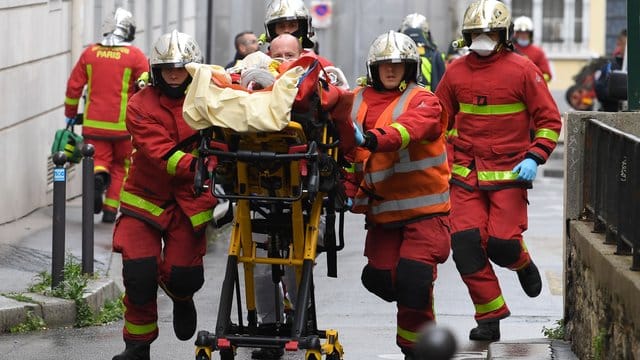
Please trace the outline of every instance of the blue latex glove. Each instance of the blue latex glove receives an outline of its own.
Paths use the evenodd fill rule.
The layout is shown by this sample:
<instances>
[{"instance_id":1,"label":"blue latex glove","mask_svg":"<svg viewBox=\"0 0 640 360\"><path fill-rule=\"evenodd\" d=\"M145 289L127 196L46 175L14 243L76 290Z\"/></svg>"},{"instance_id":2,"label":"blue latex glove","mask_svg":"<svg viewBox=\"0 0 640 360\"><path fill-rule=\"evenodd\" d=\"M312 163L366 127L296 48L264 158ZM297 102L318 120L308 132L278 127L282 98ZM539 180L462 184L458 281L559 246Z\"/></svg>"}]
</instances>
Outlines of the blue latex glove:
<instances>
[{"instance_id":1,"label":"blue latex glove","mask_svg":"<svg viewBox=\"0 0 640 360\"><path fill-rule=\"evenodd\" d=\"M351 209L353 205L353 201L352 198L347 198L345 206L347 210L350 210Z\"/></svg>"},{"instance_id":2,"label":"blue latex glove","mask_svg":"<svg viewBox=\"0 0 640 360\"><path fill-rule=\"evenodd\" d=\"M75 125L76 121L76 118L75 117L71 118L67 117L66 116L65 121L67 125L71 126Z\"/></svg>"},{"instance_id":3,"label":"blue latex glove","mask_svg":"<svg viewBox=\"0 0 640 360\"><path fill-rule=\"evenodd\" d=\"M355 141L357 146L361 146L365 141L364 135L361 130L358 126L354 126L355 134Z\"/></svg>"},{"instance_id":4,"label":"blue latex glove","mask_svg":"<svg viewBox=\"0 0 640 360\"><path fill-rule=\"evenodd\" d=\"M526 158L517 165L511 172L518 174L518 180L532 181L536 178L538 164L532 159Z\"/></svg>"}]
</instances>

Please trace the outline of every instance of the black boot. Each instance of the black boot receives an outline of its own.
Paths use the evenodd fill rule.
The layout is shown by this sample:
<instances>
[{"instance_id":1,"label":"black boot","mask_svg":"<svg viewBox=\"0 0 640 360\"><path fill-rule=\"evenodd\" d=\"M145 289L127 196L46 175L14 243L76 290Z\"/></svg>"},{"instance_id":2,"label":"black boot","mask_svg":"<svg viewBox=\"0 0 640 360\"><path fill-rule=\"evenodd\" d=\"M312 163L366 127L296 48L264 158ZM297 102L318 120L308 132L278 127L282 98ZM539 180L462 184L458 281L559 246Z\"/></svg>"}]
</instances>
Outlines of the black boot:
<instances>
[{"instance_id":1,"label":"black boot","mask_svg":"<svg viewBox=\"0 0 640 360\"><path fill-rule=\"evenodd\" d=\"M94 182L94 213L98 214L102 211L103 203L103 195L108 185L108 174L103 172L95 173Z\"/></svg>"},{"instance_id":2,"label":"black boot","mask_svg":"<svg viewBox=\"0 0 640 360\"><path fill-rule=\"evenodd\" d=\"M173 325L174 331L178 339L184 341L189 340L195 334L197 322L197 314L193 299L182 301L178 301L174 300L173 305Z\"/></svg>"},{"instance_id":3,"label":"black boot","mask_svg":"<svg viewBox=\"0 0 640 360\"><path fill-rule=\"evenodd\" d=\"M113 357L112 360L150 360L150 344L142 344L126 342L126 346L125 350L121 353Z\"/></svg>"},{"instance_id":4,"label":"black boot","mask_svg":"<svg viewBox=\"0 0 640 360\"><path fill-rule=\"evenodd\" d=\"M537 297L541 293L542 285L542 281L537 267L532 260L528 266L517 271L518 277L521 285L525 293L530 297Z\"/></svg>"},{"instance_id":5,"label":"black boot","mask_svg":"<svg viewBox=\"0 0 640 360\"><path fill-rule=\"evenodd\" d=\"M408 348L404 347L401 347L401 350L404 355L404 360L417 360L417 357L416 357L414 352L413 349Z\"/></svg>"},{"instance_id":6,"label":"black boot","mask_svg":"<svg viewBox=\"0 0 640 360\"><path fill-rule=\"evenodd\" d=\"M285 351L281 348L262 348L252 351L251 358L254 359L260 359L264 360L271 359L279 359L283 356L284 352Z\"/></svg>"},{"instance_id":7,"label":"black boot","mask_svg":"<svg viewBox=\"0 0 640 360\"><path fill-rule=\"evenodd\" d=\"M471 340L484 341L496 341L500 339L500 333L499 320L493 321L479 323L477 327L473 328L470 332L469 339Z\"/></svg>"}]
</instances>

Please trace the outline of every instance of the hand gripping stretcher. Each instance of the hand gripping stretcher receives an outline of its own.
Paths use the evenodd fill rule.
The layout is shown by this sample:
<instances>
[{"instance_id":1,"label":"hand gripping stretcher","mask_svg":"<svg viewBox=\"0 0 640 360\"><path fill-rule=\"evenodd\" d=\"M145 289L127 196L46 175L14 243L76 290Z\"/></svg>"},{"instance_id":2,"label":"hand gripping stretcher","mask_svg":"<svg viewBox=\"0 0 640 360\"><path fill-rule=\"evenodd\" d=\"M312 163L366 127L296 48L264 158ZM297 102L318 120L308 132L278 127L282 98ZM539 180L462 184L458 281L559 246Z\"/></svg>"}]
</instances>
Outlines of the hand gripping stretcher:
<instances>
[{"instance_id":1,"label":"hand gripping stretcher","mask_svg":"<svg viewBox=\"0 0 640 360\"><path fill-rule=\"evenodd\" d=\"M212 104L211 99L199 103L208 104L206 109L193 107L198 94L188 94L184 109L185 119L202 134L195 180L196 192L213 191L217 197L230 200L235 206L230 243L218 310L215 331L198 331L196 342L196 360L211 360L213 352L218 351L222 360L235 359L237 348L283 348L288 351L304 350L304 360L343 360L343 349L335 329L318 330L314 296L313 269L318 252L327 252L328 276L337 277L336 252L345 246L342 234L345 194L340 181L338 139L338 131L329 112L324 110L320 94L323 82L318 76L318 60L303 58L292 82L296 86L291 97L276 95L279 101L286 97L290 102L284 123L275 125L271 118L268 124L255 125L249 119L253 114L242 114L241 124L235 124L211 107L229 110L228 105ZM273 283L279 283L286 267L294 268L297 288L294 315L288 319L278 316L274 324L258 324L254 272L255 264L269 264ZM216 101L230 96L226 82L217 75L205 70L203 83L207 91L213 90ZM322 246L317 243L322 216L326 224ZM269 240L263 245L254 241L253 234L265 234ZM280 313L282 301L274 290L276 313ZM311 81L315 85L306 88L307 94L301 94L303 81ZM274 88L262 91L261 95L275 90L283 76L274 83ZM267 256L257 255L259 246L265 248ZM303 111L295 111L297 102L304 102ZM339 221L339 237L335 231L336 214ZM194 77L195 92L201 79ZM202 121L206 112L210 126ZM222 186L224 193L213 190ZM241 282L240 266L244 276ZM242 99L249 96L238 94ZM252 106L257 102L249 100ZM244 298L241 288L244 284Z\"/></svg>"}]
</instances>

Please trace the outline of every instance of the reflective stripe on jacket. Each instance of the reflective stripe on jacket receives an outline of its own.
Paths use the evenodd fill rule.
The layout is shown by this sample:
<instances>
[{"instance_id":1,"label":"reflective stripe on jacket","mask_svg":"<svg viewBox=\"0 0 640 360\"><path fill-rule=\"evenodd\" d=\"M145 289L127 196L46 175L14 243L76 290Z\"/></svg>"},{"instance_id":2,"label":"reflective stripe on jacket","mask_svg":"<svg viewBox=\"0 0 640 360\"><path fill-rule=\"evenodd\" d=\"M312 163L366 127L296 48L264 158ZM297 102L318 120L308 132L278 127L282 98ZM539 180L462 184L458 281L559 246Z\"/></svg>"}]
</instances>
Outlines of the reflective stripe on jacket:
<instances>
[{"instance_id":1,"label":"reflective stripe on jacket","mask_svg":"<svg viewBox=\"0 0 640 360\"><path fill-rule=\"evenodd\" d=\"M504 50L489 57L480 57L472 52L459 61L450 64L436 92L448 112L452 129L456 129L457 136L450 136L449 140L453 145L452 182L470 189L479 188L487 190L516 186L531 187L530 182L518 180L518 175L512 172L515 166L525 158L531 158L539 164L544 164L556 146L562 125L559 111L540 72L531 61L513 52ZM535 136L531 138L530 131L532 124ZM473 172L477 172L477 176L469 176Z\"/></svg>"},{"instance_id":2,"label":"reflective stripe on jacket","mask_svg":"<svg viewBox=\"0 0 640 360\"><path fill-rule=\"evenodd\" d=\"M160 94L160 90L149 85L133 96L128 107L127 125L132 137L134 148L130 170L121 193L121 212L143 219L161 229L165 229L171 218L171 212L180 210L187 216L195 229L202 228L213 216L213 210L217 202L209 190L198 196L194 196L193 187L195 172L195 155L199 141L198 133L187 125L182 116L183 99L172 99Z\"/></svg>"},{"instance_id":3,"label":"reflective stripe on jacket","mask_svg":"<svg viewBox=\"0 0 640 360\"><path fill-rule=\"evenodd\" d=\"M368 221L379 224L386 224L400 222L439 213L446 213L450 210L448 181L449 173L446 158L444 131L446 127L446 116L441 116L442 134L434 141L411 141L406 128L395 120L407 109L412 98L421 91L427 91L412 83L400 96L390 103L376 121L376 128L390 126L398 130L402 139L402 147L396 152L377 152L371 153L360 148L356 154L356 162L362 161L364 165L363 179L354 200L353 212L366 213ZM363 98L364 91L376 91L369 88L357 90L351 117L357 122L356 126L362 128L365 118L367 105Z\"/></svg>"},{"instance_id":4,"label":"reflective stripe on jacket","mask_svg":"<svg viewBox=\"0 0 640 360\"><path fill-rule=\"evenodd\" d=\"M144 72L148 71L148 62L146 57L140 49L134 46L117 46L111 47L95 44L86 48L73 68L68 81L65 98L65 116L74 118L78 111L77 108L86 84L86 97L84 107L83 134L86 135L106 138L113 137L122 137L128 135L125 122L127 103L136 90L136 81Z\"/></svg>"}]
</instances>

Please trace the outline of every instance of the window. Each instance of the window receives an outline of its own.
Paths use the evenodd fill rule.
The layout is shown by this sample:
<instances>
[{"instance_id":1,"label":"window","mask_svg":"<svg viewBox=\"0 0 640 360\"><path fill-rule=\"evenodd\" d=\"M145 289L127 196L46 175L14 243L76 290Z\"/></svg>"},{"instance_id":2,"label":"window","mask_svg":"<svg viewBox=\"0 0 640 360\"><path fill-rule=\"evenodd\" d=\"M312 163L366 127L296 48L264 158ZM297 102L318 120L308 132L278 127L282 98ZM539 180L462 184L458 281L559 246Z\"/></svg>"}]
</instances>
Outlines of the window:
<instances>
[{"instance_id":1,"label":"window","mask_svg":"<svg viewBox=\"0 0 640 360\"><path fill-rule=\"evenodd\" d=\"M529 16L534 22L534 41L543 47L547 53L553 56L589 56L588 43L589 5L590 1L582 0L503 0L510 7L513 19L519 16Z\"/></svg>"},{"instance_id":2,"label":"window","mask_svg":"<svg viewBox=\"0 0 640 360\"><path fill-rule=\"evenodd\" d=\"M574 42L577 43L583 43L582 29L583 31L583 22L582 18L583 10L583 0L575 0L575 13Z\"/></svg>"},{"instance_id":3,"label":"window","mask_svg":"<svg viewBox=\"0 0 640 360\"><path fill-rule=\"evenodd\" d=\"M554 0L546 0L543 4L543 12L542 40L543 42L562 43L565 37L562 30L564 15L564 1Z\"/></svg>"},{"instance_id":4,"label":"window","mask_svg":"<svg viewBox=\"0 0 640 360\"><path fill-rule=\"evenodd\" d=\"M514 19L520 16L525 16L532 17L533 12L532 5L532 0L513 0L512 5L512 15L513 19Z\"/></svg>"}]
</instances>

